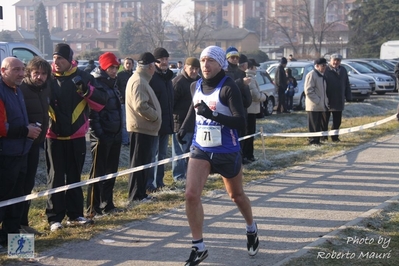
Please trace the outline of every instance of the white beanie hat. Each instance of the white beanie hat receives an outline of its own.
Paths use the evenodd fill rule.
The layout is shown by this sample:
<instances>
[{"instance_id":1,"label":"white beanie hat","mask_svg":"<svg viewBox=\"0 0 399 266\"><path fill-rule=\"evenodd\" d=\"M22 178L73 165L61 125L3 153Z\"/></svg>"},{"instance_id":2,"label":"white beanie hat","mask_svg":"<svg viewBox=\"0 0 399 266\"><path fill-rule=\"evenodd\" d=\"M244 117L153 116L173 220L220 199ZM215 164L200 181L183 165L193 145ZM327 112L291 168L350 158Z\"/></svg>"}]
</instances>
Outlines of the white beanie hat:
<instances>
[{"instance_id":1,"label":"white beanie hat","mask_svg":"<svg viewBox=\"0 0 399 266\"><path fill-rule=\"evenodd\" d=\"M210 57L217 61L223 69L227 68L227 64L226 55L225 51L220 47L218 46L207 46L202 52L200 56L200 61L204 56Z\"/></svg>"}]
</instances>

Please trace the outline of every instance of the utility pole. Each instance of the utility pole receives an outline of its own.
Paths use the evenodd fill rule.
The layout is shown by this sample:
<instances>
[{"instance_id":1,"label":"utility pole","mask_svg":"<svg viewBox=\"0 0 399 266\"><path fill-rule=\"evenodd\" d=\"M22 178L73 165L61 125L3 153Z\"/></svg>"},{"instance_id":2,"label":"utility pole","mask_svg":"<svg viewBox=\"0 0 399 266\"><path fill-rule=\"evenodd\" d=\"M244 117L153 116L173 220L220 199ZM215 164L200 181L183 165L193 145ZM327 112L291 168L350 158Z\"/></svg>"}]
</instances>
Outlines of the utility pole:
<instances>
[{"instance_id":1,"label":"utility pole","mask_svg":"<svg viewBox=\"0 0 399 266\"><path fill-rule=\"evenodd\" d=\"M38 37L39 47L38 47L40 51L42 51L41 46L41 22L38 22Z\"/></svg>"}]
</instances>

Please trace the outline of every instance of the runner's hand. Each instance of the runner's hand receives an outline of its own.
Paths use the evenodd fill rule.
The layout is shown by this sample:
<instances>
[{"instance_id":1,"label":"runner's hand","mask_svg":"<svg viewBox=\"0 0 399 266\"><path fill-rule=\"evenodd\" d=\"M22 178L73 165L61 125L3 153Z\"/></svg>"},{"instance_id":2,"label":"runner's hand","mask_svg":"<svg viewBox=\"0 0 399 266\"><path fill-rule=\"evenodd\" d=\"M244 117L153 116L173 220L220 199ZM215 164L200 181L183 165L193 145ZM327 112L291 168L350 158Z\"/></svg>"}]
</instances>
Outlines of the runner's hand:
<instances>
[{"instance_id":1,"label":"runner's hand","mask_svg":"<svg viewBox=\"0 0 399 266\"><path fill-rule=\"evenodd\" d=\"M196 108L197 108L197 114L200 115L204 116L206 118L211 119L212 117L212 111L202 99L201 102L202 103L198 103L193 107Z\"/></svg>"}]
</instances>

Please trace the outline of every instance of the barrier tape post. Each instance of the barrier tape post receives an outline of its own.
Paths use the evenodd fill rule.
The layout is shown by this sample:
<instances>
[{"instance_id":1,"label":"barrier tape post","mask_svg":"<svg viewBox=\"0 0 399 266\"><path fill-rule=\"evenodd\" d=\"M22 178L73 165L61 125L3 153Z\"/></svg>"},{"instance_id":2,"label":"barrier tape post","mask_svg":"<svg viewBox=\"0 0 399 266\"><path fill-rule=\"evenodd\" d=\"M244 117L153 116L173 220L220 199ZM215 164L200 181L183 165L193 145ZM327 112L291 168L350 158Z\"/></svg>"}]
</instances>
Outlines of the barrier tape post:
<instances>
[{"instance_id":1,"label":"barrier tape post","mask_svg":"<svg viewBox=\"0 0 399 266\"><path fill-rule=\"evenodd\" d=\"M265 139L263 133L263 127L260 127L260 131L262 146L263 159L266 160L265 145L264 141Z\"/></svg>"}]
</instances>

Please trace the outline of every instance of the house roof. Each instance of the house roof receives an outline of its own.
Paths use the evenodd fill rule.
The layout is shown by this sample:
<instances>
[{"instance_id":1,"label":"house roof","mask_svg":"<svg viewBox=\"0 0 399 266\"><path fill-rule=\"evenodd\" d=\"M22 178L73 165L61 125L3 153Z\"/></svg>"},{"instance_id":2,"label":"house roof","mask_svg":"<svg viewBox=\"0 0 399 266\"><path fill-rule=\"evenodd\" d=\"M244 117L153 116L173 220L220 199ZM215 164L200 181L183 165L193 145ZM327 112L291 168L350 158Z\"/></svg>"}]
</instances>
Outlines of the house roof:
<instances>
[{"instance_id":1,"label":"house roof","mask_svg":"<svg viewBox=\"0 0 399 266\"><path fill-rule=\"evenodd\" d=\"M100 34L104 34L99 31L95 29L72 29L64 31L55 33L54 35L62 40L65 39L67 42L68 38L69 40L86 42L90 42L95 41L95 40Z\"/></svg>"},{"instance_id":2,"label":"house roof","mask_svg":"<svg viewBox=\"0 0 399 266\"><path fill-rule=\"evenodd\" d=\"M29 31L22 29L18 29L14 31L9 31L10 34L14 41L17 41L34 40L36 39L34 31ZM56 42L58 41L62 41L62 38L58 38L58 37L54 35L50 35L52 41Z\"/></svg>"},{"instance_id":3,"label":"house roof","mask_svg":"<svg viewBox=\"0 0 399 266\"><path fill-rule=\"evenodd\" d=\"M205 33L207 37L205 39L231 40L235 40L240 39L238 40L244 39L247 35L252 34L257 34L254 32L244 28L222 28L224 29L216 30L211 30L211 31L208 29L204 30L206 31Z\"/></svg>"}]
</instances>

